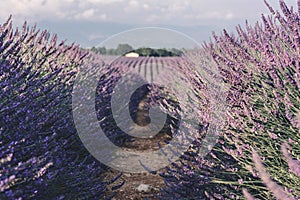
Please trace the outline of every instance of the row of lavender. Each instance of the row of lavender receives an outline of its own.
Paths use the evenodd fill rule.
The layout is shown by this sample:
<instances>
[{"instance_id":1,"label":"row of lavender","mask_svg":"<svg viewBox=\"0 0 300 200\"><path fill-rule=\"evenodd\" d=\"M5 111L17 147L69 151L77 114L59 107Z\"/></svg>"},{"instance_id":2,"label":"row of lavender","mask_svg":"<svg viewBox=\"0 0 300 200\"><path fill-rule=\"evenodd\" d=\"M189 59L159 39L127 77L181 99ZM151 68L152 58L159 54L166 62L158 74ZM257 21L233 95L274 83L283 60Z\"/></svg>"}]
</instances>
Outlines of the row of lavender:
<instances>
[{"instance_id":1,"label":"row of lavender","mask_svg":"<svg viewBox=\"0 0 300 200\"><path fill-rule=\"evenodd\" d=\"M263 17L263 24L257 24L253 27L247 25L245 30L237 26L238 38L225 32L220 36L214 36L216 42L205 45L204 51L193 52L188 55L189 59L208 68L216 65L221 73L221 77L229 88L226 94L229 109L226 118L227 123L219 142L207 157L201 159L191 152L185 154L180 162L166 169L166 173L160 174L165 178L166 186L162 192L162 199L203 199L210 198L223 199L228 198L235 199L241 197L267 199L295 199L300 196L299 163L295 158L299 158L299 89L300 85L299 60L300 45L299 36L299 11L290 10L281 0L281 7L284 15L274 11L269 7L273 17ZM99 163L92 158L84 148L77 135L73 124L71 112L71 91L75 76L86 54L79 50L75 45L67 46L62 43L57 45L55 37L50 40L48 32L39 33L34 28L30 31L25 24L22 31L13 31L10 20L0 27L0 56L1 103L0 108L0 192L1 198L34 198L46 196L50 198L102 198L107 184L103 182L100 176L102 169ZM193 89L199 98L199 113L204 112L208 102L204 102L201 96L224 95L218 91L214 94L205 94L208 90L193 65L173 65L184 74L186 79L193 85ZM114 67L105 72L110 78L103 80L98 86L101 96L96 107L102 102L106 105L110 97L108 87L114 85L123 72L120 68L118 73L113 72ZM154 66L167 64L152 58L138 58L140 63L130 62L132 67L151 64L153 78ZM111 121L104 122L109 125L106 131L116 137L120 136L111 125ZM101 108L97 109L102 116L106 114ZM146 76L147 71L137 70Z\"/></svg>"},{"instance_id":2,"label":"row of lavender","mask_svg":"<svg viewBox=\"0 0 300 200\"><path fill-rule=\"evenodd\" d=\"M252 199L300 199L300 193L300 113L300 1L298 0L298 10L291 9L281 0L280 5L282 12L274 11L265 0L265 2L271 12L271 16L262 16L262 23L258 23L253 26L246 24L246 28L237 27L238 36L228 34L225 30L221 36L214 35L214 41L204 45L205 53L198 52L193 54L195 62L208 55L213 59L210 65L217 65L222 77L228 88L226 95L228 108L225 127L218 143L207 157L201 158L186 155L180 164L168 169L162 175L166 181L166 186L162 192L162 199L237 199L241 198ZM199 78L190 74L192 79L202 82Z\"/></svg>"},{"instance_id":3,"label":"row of lavender","mask_svg":"<svg viewBox=\"0 0 300 200\"><path fill-rule=\"evenodd\" d=\"M142 80L149 83L137 89L133 94L129 104L124 102L123 108L130 110L131 117L135 120L137 120L135 116L137 114L138 106L143 99L143 106L146 110L150 108L150 104L153 105L158 103L158 91L162 91L161 88L157 88L154 84L149 84L166 75L167 69L180 65L183 59L179 57L142 57L132 58L123 56L115 57L99 56L95 55L94 59L89 60L93 63L89 73L94 74L96 70L101 72L100 75L97 87L97 93L95 102L96 106L97 116L101 127L104 131L106 135L110 135L111 141L120 146L122 145L122 141L126 140L126 133L119 128L115 122L111 108L111 102L112 95L123 95L121 94L117 94L113 91L116 84L127 72L130 82L121 82L129 88L134 81L138 82ZM149 95L150 91L153 91L154 95ZM116 138L122 139L118 142ZM123 98L125 97L119 96L117 98ZM166 127L169 121L167 119Z\"/></svg>"},{"instance_id":4,"label":"row of lavender","mask_svg":"<svg viewBox=\"0 0 300 200\"><path fill-rule=\"evenodd\" d=\"M7 22L1 25L0 77L2 90L0 94L1 100L0 143L1 141L0 156L1 167L0 172L0 198L21 198L37 198L47 196L51 198L103 198L108 184L112 183L117 177L109 182L103 182L101 175L105 167L93 158L84 147L77 134L72 117L72 101L71 94L75 81L76 76L81 70L85 71L84 67L92 63L99 67L91 68L96 71L100 68L103 75L100 79L97 90L96 103L96 108L101 127L112 141L117 145L122 145L127 136L117 126L114 122L109 105L112 89L118 79L131 67L147 79L152 79L162 71L164 67L176 65L179 58L155 58L147 57L132 59L121 57L113 61L108 68L103 67L106 59L83 51L76 45L66 45L62 42L57 44L55 35L50 38L50 34L46 31L41 32L34 27L30 29L25 23L21 30L13 30L11 17ZM117 184L114 189L121 187ZM122 66L126 66L123 70Z\"/></svg>"},{"instance_id":5,"label":"row of lavender","mask_svg":"<svg viewBox=\"0 0 300 200\"><path fill-rule=\"evenodd\" d=\"M62 42L57 44L55 35L51 37L47 31L41 32L34 27L30 29L25 23L22 30L13 30L11 18L0 26L0 146L0 199L30 199L47 198L51 199L102 198L106 189L107 183L103 181L100 175L104 167L86 151L76 133L72 118L71 96L72 86L78 70L84 59L88 55L75 45L66 45Z\"/></svg>"}]
</instances>

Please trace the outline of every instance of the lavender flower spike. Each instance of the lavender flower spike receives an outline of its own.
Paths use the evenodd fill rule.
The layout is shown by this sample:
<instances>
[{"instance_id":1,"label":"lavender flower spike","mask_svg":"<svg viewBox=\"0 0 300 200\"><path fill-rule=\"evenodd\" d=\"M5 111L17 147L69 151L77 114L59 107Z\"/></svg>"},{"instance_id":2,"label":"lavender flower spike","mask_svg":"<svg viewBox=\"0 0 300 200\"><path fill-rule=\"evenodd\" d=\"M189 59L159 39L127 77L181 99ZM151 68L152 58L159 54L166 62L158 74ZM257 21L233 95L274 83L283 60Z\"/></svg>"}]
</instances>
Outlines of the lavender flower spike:
<instances>
[{"instance_id":1,"label":"lavender flower spike","mask_svg":"<svg viewBox=\"0 0 300 200\"><path fill-rule=\"evenodd\" d=\"M256 198L255 198L249 193L247 189L243 188L242 191L244 196L246 200L256 200Z\"/></svg>"},{"instance_id":2,"label":"lavender flower spike","mask_svg":"<svg viewBox=\"0 0 300 200\"><path fill-rule=\"evenodd\" d=\"M297 160L292 158L288 151L289 148L290 150L290 146L285 142L281 145L281 152L282 152L284 157L288 163L289 169L290 171L299 177L300 177L300 162Z\"/></svg>"},{"instance_id":3,"label":"lavender flower spike","mask_svg":"<svg viewBox=\"0 0 300 200\"><path fill-rule=\"evenodd\" d=\"M296 199L292 197L287 194L281 186L274 182L268 173L261 160L258 154L254 149L252 153L252 158L255 166L259 173L259 175L262 181L278 200L293 200Z\"/></svg>"}]
</instances>

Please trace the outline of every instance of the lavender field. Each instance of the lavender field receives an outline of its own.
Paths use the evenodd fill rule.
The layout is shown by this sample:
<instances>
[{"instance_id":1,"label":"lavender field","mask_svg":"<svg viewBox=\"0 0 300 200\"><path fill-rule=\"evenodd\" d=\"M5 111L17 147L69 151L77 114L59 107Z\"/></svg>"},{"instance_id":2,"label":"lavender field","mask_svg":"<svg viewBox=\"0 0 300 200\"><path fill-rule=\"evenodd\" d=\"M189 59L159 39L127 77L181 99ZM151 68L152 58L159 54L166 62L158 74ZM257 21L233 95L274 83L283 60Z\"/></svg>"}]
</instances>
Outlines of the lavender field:
<instances>
[{"instance_id":1,"label":"lavender field","mask_svg":"<svg viewBox=\"0 0 300 200\"><path fill-rule=\"evenodd\" d=\"M171 199L276 199L283 200L300 198L300 0L297 8L291 8L280 0L280 11L275 10L265 1L269 11L269 15L262 15L261 20L255 24L237 25L235 33L230 33L225 30L221 33L212 33L212 40L203 44L201 48L187 51L181 56L171 57L118 57L96 54L75 44L70 45L57 41L57 37L44 30L39 30L24 23L23 27L13 29L13 22L9 15L6 22L0 22L0 199ZM84 70L85 63L93 63L102 74L97 87L95 102L98 122L108 138L115 144L123 148L131 148L135 151L160 148L159 144L166 145L176 136L181 118L181 109L176 97L182 93L174 94L156 85L147 85L137 100L131 104L132 117L137 124L143 126L149 122L149 107L158 104L163 111L176 114L168 116L164 126L157 136L150 139L135 139L125 134L117 125L112 114L110 102L114 86L123 74L132 69L149 82L157 76L161 79L172 80L172 74L163 71L167 69L179 71L183 80L190 85L194 96L192 107L193 115L200 123L196 132L185 128L184 136L197 138L177 161L160 170L154 171L149 170L149 178L153 188L147 192L138 192L131 188L147 179L145 174L135 176L116 171L96 159L83 144L76 128L72 111L72 93L77 75ZM222 118L222 126L215 145L207 155L201 157L199 153L208 129L215 117L210 113L217 107L224 110L224 115L220 114L216 118ZM225 106L212 101L213 98L225 100ZM203 69L208 76L202 77L199 68ZM129 181L128 176L136 178L133 183ZM165 99L156 98L163 93Z\"/></svg>"}]
</instances>

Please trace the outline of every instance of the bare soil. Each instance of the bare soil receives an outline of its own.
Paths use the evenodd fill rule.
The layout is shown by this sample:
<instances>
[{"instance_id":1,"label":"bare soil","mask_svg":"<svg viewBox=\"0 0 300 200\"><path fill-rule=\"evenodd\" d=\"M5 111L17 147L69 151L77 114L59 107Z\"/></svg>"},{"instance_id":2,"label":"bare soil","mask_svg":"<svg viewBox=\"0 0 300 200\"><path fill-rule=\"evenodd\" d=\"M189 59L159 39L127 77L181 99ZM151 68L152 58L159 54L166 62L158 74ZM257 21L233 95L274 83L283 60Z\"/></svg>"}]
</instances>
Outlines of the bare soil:
<instances>
[{"instance_id":1,"label":"bare soil","mask_svg":"<svg viewBox=\"0 0 300 200\"><path fill-rule=\"evenodd\" d=\"M115 200L150 200L159 199L155 196L159 194L160 190L164 185L164 181L162 177L159 176L159 171L155 174L146 172L144 173L123 173L119 180L110 186L111 188L115 185L124 181L124 185L120 188L116 190L112 191L112 190L108 191L107 195L110 195L115 192L117 194L112 198ZM170 135L163 133L159 133L154 137L150 139L135 138L135 140L131 142L125 143L122 148L126 148L135 151L147 151L157 149L157 143L166 140L170 140ZM105 180L108 181L117 176L120 172L113 169L108 169L103 175ZM141 184L147 184L150 188L148 192L137 191L137 188Z\"/></svg>"}]
</instances>

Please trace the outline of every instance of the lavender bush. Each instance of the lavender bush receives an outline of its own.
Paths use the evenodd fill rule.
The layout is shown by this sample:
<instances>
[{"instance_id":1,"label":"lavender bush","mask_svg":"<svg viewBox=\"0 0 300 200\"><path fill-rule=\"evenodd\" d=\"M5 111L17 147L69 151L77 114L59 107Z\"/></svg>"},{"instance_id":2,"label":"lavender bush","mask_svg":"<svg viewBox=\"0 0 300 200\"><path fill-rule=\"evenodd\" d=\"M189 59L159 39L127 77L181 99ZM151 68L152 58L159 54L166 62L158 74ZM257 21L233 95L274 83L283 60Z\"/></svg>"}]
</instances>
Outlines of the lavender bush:
<instances>
[{"instance_id":1,"label":"lavender bush","mask_svg":"<svg viewBox=\"0 0 300 200\"><path fill-rule=\"evenodd\" d=\"M279 1L283 15L275 11L266 3L273 15L268 17L262 16L263 22L262 24L257 23L254 27L247 25L245 32L241 27L237 27L238 37L230 36L225 30L223 35L219 37L215 36L216 44L213 48L211 44L212 54L219 65L224 76L224 80L231 84L232 86L228 93L228 100L231 107L231 111L228 117L229 124L225 133L226 139L228 143L232 144L235 148L223 149L229 153L240 151L240 155L234 157L243 167L243 169L247 169L252 174L245 174L240 178L244 181L242 185L248 187L257 198L273 198L270 188L266 188L250 182L256 182L257 175L253 170L253 162L248 158L251 158L251 148L259 149L259 153L263 158L267 170L275 181L289 191L291 196L298 198L300 193L299 188L299 177L289 172L289 166L283 160L284 158L280 150L282 143L288 141L293 150L292 155L299 159L299 124L297 120L297 115L299 111L299 69L300 65L299 60L299 49L300 45L299 30L299 9L295 12L292 7L290 10L283 1ZM298 5L300 9L300 3L298 0Z\"/></svg>"},{"instance_id":2,"label":"lavender bush","mask_svg":"<svg viewBox=\"0 0 300 200\"><path fill-rule=\"evenodd\" d=\"M220 199L225 198L234 200L237 196L235 192L237 188L237 184L232 184L239 178L236 172L240 167L237 161L231 155L219 150L225 144L223 140L219 139L214 150L204 157L198 155L202 152L201 147L203 147L205 138L209 137L207 133L212 117L213 106L218 104L216 97L223 96L224 89L220 87L227 87L220 82L216 76L219 76L213 72L216 68L210 55L206 52L202 50L195 50L186 54L185 60L192 61L192 63L177 65L178 70L184 74L188 81L192 83L193 90L197 97L196 101L198 106L194 110L197 114L200 124L198 133L191 137L198 138L191 145L187 152L182 156L179 161L166 168L160 175L164 178L166 186L161 191L160 199ZM217 113L221 119L223 116L223 112ZM223 120L216 118L217 122L221 124ZM202 69L200 71L196 68L200 66ZM219 106L220 111L225 109ZM213 85L208 88L208 84Z\"/></svg>"},{"instance_id":3,"label":"lavender bush","mask_svg":"<svg viewBox=\"0 0 300 200\"><path fill-rule=\"evenodd\" d=\"M81 51L77 45L66 45L62 42L57 44L55 35L51 37L47 31L41 32L34 27L30 29L25 23L22 30L13 30L11 18L0 27L0 112L0 199L36 199L40 198L55 199L102 199L107 185L101 178L102 166L86 151L78 137L73 123L71 109L71 96L72 86L78 70L84 59L88 56L86 52Z\"/></svg>"},{"instance_id":4,"label":"lavender bush","mask_svg":"<svg viewBox=\"0 0 300 200\"><path fill-rule=\"evenodd\" d=\"M212 152L216 157L212 159L210 155L205 158L214 163L216 158L220 161L220 166L226 166L229 157L233 159L228 167L235 169L232 177L225 167L221 168L203 179L201 175L206 171L206 167L202 163L203 158L196 162L197 168L193 168L191 164L181 164L179 170L172 168L167 170L166 185L167 195L163 193L163 198L179 198L193 199L214 198L218 199L237 198L247 198L270 199L279 198L274 189L280 187L284 193L281 198L284 196L291 199L298 199L300 194L299 165L299 125L298 120L299 116L300 66L300 31L300 1L298 1L298 10L288 8L284 1L280 1L281 13L273 10L269 4L265 2L270 9L271 15L267 16L262 15L262 23L257 22L254 27L247 23L244 30L241 26L237 27L237 36L230 34L225 30L221 36L214 35L214 41L204 45L204 49L211 55L220 72L223 79L229 89L226 93L226 97L229 109L226 118L227 122L219 142ZM265 170L269 175L268 180L261 177L263 171L257 169L257 159L252 159L252 148L257 151L264 163ZM207 191L218 192L224 190L230 192L214 196L209 194L204 197ZM285 148L287 144L291 147L290 152ZM210 170L214 170L215 165L211 165ZM276 182L277 187L269 187ZM197 82L201 83L203 81L200 77ZM190 170L182 170L188 166ZM190 179L192 173L195 178ZM185 194L181 191L190 191ZM221 184L216 187L215 183ZM222 172L224 176L219 176Z\"/></svg>"}]
</instances>

